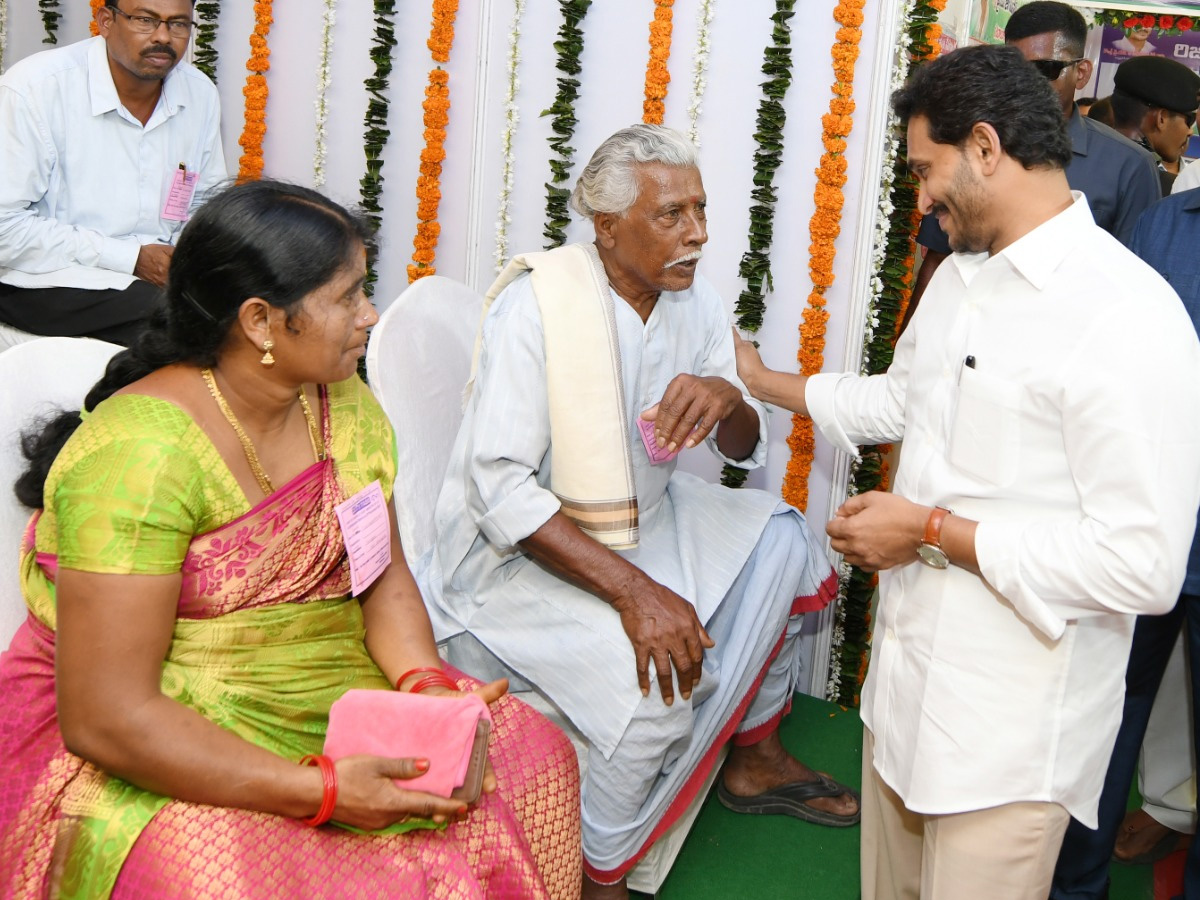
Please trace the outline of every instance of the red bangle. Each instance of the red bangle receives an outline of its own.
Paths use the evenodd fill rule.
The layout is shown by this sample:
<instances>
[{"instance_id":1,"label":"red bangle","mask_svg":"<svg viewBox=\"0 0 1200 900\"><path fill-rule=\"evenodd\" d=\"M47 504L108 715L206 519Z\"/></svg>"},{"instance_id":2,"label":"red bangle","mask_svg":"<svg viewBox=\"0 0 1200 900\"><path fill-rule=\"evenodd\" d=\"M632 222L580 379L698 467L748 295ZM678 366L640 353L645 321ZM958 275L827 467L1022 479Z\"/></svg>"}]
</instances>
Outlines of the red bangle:
<instances>
[{"instance_id":1,"label":"red bangle","mask_svg":"<svg viewBox=\"0 0 1200 900\"><path fill-rule=\"evenodd\" d=\"M406 679L416 674L427 673L444 675L444 671L440 666L436 667L425 666L411 669L407 671L398 678L396 682L396 690L402 690L401 686Z\"/></svg>"},{"instance_id":2,"label":"red bangle","mask_svg":"<svg viewBox=\"0 0 1200 900\"><path fill-rule=\"evenodd\" d=\"M303 765L317 765L320 769L322 777L323 789L322 803L317 813L310 818L302 819L302 823L311 827L316 827L327 822L332 818L337 798L337 773L333 762L328 756L308 754L299 761Z\"/></svg>"},{"instance_id":3,"label":"red bangle","mask_svg":"<svg viewBox=\"0 0 1200 900\"><path fill-rule=\"evenodd\" d=\"M453 691L459 691L457 683L443 672L438 674L424 675L411 685L409 689L409 693L422 693L425 689L435 686L441 686Z\"/></svg>"}]
</instances>

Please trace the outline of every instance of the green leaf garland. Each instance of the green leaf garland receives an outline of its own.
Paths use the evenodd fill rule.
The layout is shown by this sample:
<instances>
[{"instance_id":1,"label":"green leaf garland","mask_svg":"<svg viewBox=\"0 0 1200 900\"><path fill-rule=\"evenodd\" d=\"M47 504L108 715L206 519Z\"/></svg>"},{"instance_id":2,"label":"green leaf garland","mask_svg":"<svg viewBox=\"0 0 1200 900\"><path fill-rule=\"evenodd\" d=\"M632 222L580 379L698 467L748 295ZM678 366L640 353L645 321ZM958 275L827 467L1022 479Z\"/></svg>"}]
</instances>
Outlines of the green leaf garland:
<instances>
[{"instance_id":1,"label":"green leaf garland","mask_svg":"<svg viewBox=\"0 0 1200 900\"><path fill-rule=\"evenodd\" d=\"M580 83L576 76L581 72L580 56L583 46L583 33L579 26L593 0L559 0L563 15L563 22L558 31L558 39L554 44L558 57L556 68L564 74L557 79L558 90L554 103L540 114L552 116L551 125L554 136L548 140L556 156L550 159L551 179L545 186L547 190L547 221L542 233L549 240L544 249L551 249L563 244L566 237L565 230L570 221L568 206L570 190L562 185L569 180L574 149L567 143L572 139L577 121L574 114L574 106L578 96Z\"/></svg>"},{"instance_id":2,"label":"green leaf garland","mask_svg":"<svg viewBox=\"0 0 1200 900\"><path fill-rule=\"evenodd\" d=\"M382 208L379 202L383 183L383 151L390 134L387 128L389 102L386 95L392 66L392 52L397 43L394 32L395 0L374 0L375 33L370 54L375 66L374 74L364 82L368 95L368 103L365 119L364 147L366 159L366 171L360 183L362 207L374 229L378 230L382 220ZM373 261L368 264L367 278L364 286L369 296L373 291L377 275Z\"/></svg>"},{"instance_id":3,"label":"green leaf garland","mask_svg":"<svg viewBox=\"0 0 1200 900\"><path fill-rule=\"evenodd\" d=\"M738 275L747 281L735 305L738 328L753 334L761 328L765 307L765 292L772 290L769 254L773 238L773 222L777 194L773 181L783 159L783 130L787 119L783 102L792 79L792 61L789 20L794 16L795 0L776 0L776 8L771 18L773 24L771 43L765 49L762 70L768 80L762 84L763 96L760 100L756 120L753 187L751 194L749 247L740 260ZM747 470L727 463L723 468L722 483L729 487L740 487L746 482Z\"/></svg>"},{"instance_id":4,"label":"green leaf garland","mask_svg":"<svg viewBox=\"0 0 1200 900\"><path fill-rule=\"evenodd\" d=\"M45 36L42 42L48 44L57 44L57 31L62 15L59 11L59 0L38 0L38 5L45 31Z\"/></svg>"},{"instance_id":5,"label":"green leaf garland","mask_svg":"<svg viewBox=\"0 0 1200 900\"><path fill-rule=\"evenodd\" d=\"M217 79L217 65L218 55L216 47L219 13L219 2L215 0L198 0L194 8L197 25L196 30L193 65L202 72L215 83Z\"/></svg>"}]
</instances>

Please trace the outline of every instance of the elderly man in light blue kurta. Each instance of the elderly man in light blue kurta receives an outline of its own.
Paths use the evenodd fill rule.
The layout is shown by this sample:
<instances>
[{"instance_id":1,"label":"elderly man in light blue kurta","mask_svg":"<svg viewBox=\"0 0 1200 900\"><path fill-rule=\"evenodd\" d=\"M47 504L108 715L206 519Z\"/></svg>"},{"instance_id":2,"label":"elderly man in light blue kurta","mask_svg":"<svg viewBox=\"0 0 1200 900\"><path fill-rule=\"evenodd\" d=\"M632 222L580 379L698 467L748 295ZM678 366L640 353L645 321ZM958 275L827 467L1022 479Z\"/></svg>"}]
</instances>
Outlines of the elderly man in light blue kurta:
<instances>
[{"instance_id":1,"label":"elderly man in light blue kurta","mask_svg":"<svg viewBox=\"0 0 1200 900\"><path fill-rule=\"evenodd\" d=\"M725 461L748 468L763 463L767 414L738 381L725 307L711 286L695 274L706 235L704 193L693 145L672 129L641 124L619 132L599 147L574 190L573 206L595 224L596 242L516 257L489 294L465 416L438 505L438 561L444 574L443 611L497 658L555 703L590 743L582 799L586 897L625 897L624 875L694 798L726 740L735 744L718 789L724 805L747 813L783 813L827 825L852 825L859 819L856 794L787 755L776 731L799 677L798 632L802 613L823 607L833 595L832 570L798 512L764 491L728 489L676 470L673 453L705 442Z\"/></svg>"}]
</instances>

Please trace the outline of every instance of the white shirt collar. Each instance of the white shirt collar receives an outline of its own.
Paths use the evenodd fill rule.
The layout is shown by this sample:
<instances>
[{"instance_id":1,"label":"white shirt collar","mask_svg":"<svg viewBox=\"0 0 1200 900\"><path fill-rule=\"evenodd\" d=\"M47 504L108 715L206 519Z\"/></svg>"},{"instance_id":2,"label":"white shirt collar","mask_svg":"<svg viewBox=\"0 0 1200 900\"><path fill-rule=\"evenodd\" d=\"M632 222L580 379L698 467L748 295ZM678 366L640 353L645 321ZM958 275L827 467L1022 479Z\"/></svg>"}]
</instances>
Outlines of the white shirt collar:
<instances>
[{"instance_id":1,"label":"white shirt collar","mask_svg":"<svg viewBox=\"0 0 1200 900\"><path fill-rule=\"evenodd\" d=\"M1085 196L1081 191L1072 190L1073 203L1064 210L1022 236L995 256L1005 259L1013 269L1036 289L1041 290L1066 257L1072 252L1081 235L1095 224ZM969 284L991 257L985 252L975 253L955 253L952 257L964 282Z\"/></svg>"},{"instance_id":2,"label":"white shirt collar","mask_svg":"<svg viewBox=\"0 0 1200 900\"><path fill-rule=\"evenodd\" d=\"M92 114L97 116L120 109L122 105L110 70L106 42L102 36L95 36L88 48L87 66L88 70L88 84ZM162 92L151 119L145 124L148 129L160 118L170 118L186 105L186 91L176 82L179 62L164 79Z\"/></svg>"}]
</instances>

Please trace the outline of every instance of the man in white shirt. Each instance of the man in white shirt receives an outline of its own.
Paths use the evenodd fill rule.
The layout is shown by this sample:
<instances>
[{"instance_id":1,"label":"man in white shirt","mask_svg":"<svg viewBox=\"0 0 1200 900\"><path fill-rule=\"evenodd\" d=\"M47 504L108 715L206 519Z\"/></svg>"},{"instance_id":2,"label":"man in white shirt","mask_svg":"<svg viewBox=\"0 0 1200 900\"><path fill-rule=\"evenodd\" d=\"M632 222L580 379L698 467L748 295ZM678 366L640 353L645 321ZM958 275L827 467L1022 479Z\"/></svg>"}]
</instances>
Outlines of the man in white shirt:
<instances>
[{"instance_id":1,"label":"man in white shirt","mask_svg":"<svg viewBox=\"0 0 1200 900\"><path fill-rule=\"evenodd\" d=\"M1174 605L1183 581L1200 495L1200 343L1178 297L1157 273L1094 223L1083 194L1070 191L1063 169L1072 155L1063 117L1050 87L1014 46L962 48L918 70L892 102L908 130L908 164L920 182L920 211L936 215L955 252L936 273L884 376L821 374L807 379L766 369L751 344L738 344L739 373L753 396L811 415L826 437L841 450L903 438L904 445L893 494L874 492L850 498L827 526L833 548L854 564L882 571L872 660L861 701L865 727L862 864L864 898L1044 900L1069 814L1095 828L1098 798L1121 715L1124 670L1136 613L1163 613Z\"/></svg>"},{"instance_id":2,"label":"man in white shirt","mask_svg":"<svg viewBox=\"0 0 1200 900\"><path fill-rule=\"evenodd\" d=\"M159 306L175 238L189 214L226 175L219 131L219 102L214 84L194 67L180 62L193 32L193 0L110 0L95 13L100 35L72 45L39 53L13 65L0 79L0 283L0 321L35 334L95 336L128 345L147 315Z\"/></svg>"}]
</instances>

